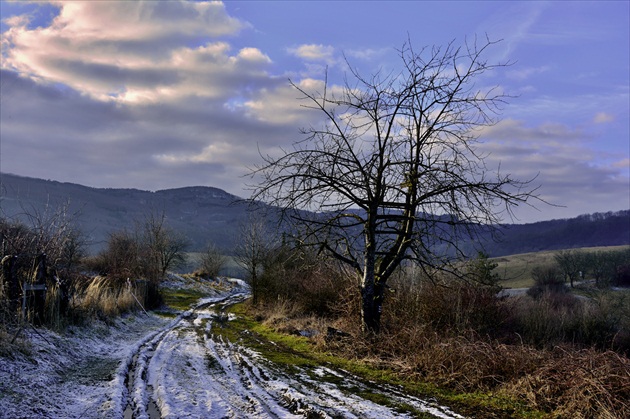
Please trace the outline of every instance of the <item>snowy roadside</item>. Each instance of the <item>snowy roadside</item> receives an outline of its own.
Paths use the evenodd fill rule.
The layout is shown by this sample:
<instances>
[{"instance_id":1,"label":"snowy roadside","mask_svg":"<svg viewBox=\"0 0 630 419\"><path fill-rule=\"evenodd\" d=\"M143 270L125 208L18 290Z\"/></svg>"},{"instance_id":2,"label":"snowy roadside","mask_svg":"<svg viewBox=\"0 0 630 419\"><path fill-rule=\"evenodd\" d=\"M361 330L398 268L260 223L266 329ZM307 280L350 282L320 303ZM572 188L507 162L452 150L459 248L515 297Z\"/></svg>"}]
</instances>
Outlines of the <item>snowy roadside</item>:
<instances>
[{"instance_id":1,"label":"snowy roadside","mask_svg":"<svg viewBox=\"0 0 630 419\"><path fill-rule=\"evenodd\" d=\"M42 328L34 329L28 326L19 335L28 341L30 355L15 353L15 359L0 358L0 419L35 418L96 418L111 417L121 403L120 396L122 384L117 374L121 364L137 350L139 343L161 330L168 328L174 320L151 313L146 314L141 311L118 318L107 324L101 321L93 321L85 327L71 326L61 333ZM190 286L189 282L180 277L172 276L166 287L177 287ZM212 292L211 288L205 287L205 291Z\"/></svg>"},{"instance_id":2,"label":"snowy roadside","mask_svg":"<svg viewBox=\"0 0 630 419\"><path fill-rule=\"evenodd\" d=\"M141 312L117 319L110 325L96 322L88 327L70 327L62 335L45 329L30 329L24 332L31 344L31 356L18 355L15 360L0 359L0 419L39 418L193 418L371 418L414 417L413 411L440 418L463 418L446 407L405 394L398 388L364 381L346 372L323 367L295 367L288 370L272 363L256 352L235 342L230 342L213 333L213 329L236 317L225 314L225 308L248 297L246 284L235 280L227 280L222 292L200 300L193 308L172 318L166 318ZM174 277L168 287L186 287L184 278ZM391 401L385 404L376 403L365 395Z\"/></svg>"},{"instance_id":3,"label":"snowy roadside","mask_svg":"<svg viewBox=\"0 0 630 419\"><path fill-rule=\"evenodd\" d=\"M101 418L111 402L111 396L118 393L114 387L118 385L114 375L118 366L134 349L139 341L149 332L166 327L173 320L152 314L139 313L116 319L111 326L100 322L94 322L88 327L70 327L62 334L45 329L25 329L22 333L30 341L31 355L17 354L14 360L0 359L0 418L12 419L25 418Z\"/></svg>"}]
</instances>

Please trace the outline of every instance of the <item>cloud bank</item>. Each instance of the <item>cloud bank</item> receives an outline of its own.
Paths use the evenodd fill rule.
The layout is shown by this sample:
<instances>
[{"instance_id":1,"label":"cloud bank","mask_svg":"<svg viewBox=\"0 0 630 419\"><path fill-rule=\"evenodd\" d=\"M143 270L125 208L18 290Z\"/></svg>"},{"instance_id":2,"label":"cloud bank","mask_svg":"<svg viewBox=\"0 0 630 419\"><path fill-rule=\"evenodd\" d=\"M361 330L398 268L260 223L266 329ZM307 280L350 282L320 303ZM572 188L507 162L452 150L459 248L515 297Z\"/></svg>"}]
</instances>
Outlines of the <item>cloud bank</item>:
<instances>
[{"instance_id":1,"label":"cloud bank","mask_svg":"<svg viewBox=\"0 0 630 419\"><path fill-rule=\"evenodd\" d=\"M31 15L14 15L3 20L7 28L2 34L1 100L1 171L101 187L130 187L152 190L195 185L215 186L239 196L247 196L244 174L260 160L260 154L275 154L300 139L299 128L318 123L319 115L301 106L300 93L289 84L288 79L306 91L322 89L325 69L330 68L331 77L343 71L343 56L379 66L387 56L382 48L342 48L318 41L296 45L286 39L286 45L272 52L254 44L239 45L239 37L255 30L254 25L230 14L221 2L155 1L123 2L53 2L58 12L49 22L37 23ZM556 99L539 95L528 98L535 80L555 71L552 64L509 70L503 80L525 91L524 100L497 125L480 132L482 150L489 153L489 163L522 179L537 177L542 198L568 209L542 208L543 214L526 208L516 213L525 221L628 208L628 157L592 147L614 124L623 123L623 101L628 99L627 86L621 86L614 95L577 96L574 102L564 101L561 110ZM518 47L543 11L536 9L508 45L510 50ZM580 113L580 123L567 123L562 116ZM282 67L291 60L297 60L297 66Z\"/></svg>"}]
</instances>

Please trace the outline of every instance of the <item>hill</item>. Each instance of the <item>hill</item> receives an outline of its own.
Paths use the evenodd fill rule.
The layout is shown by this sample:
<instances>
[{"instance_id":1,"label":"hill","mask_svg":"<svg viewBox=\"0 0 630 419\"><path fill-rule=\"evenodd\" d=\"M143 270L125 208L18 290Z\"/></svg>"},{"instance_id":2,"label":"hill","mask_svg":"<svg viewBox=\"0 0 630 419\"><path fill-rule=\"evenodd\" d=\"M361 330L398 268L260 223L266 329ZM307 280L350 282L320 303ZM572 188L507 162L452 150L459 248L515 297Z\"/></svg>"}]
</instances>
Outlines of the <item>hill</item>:
<instances>
[{"instance_id":1,"label":"hill","mask_svg":"<svg viewBox=\"0 0 630 419\"><path fill-rule=\"evenodd\" d=\"M574 218L545 221L527 224L520 224L502 225L500 229L500 241L496 243L486 239L485 246L488 253L493 256L499 256L542 251L589 247L612 246L626 245L630 244L630 210L616 212L598 213L583 215Z\"/></svg>"},{"instance_id":2,"label":"hill","mask_svg":"<svg viewBox=\"0 0 630 419\"><path fill-rule=\"evenodd\" d=\"M169 226L187 237L190 241L192 249L200 249L210 242L228 250L234 247L239 229L239 224L246 218L247 204L237 197L217 188L205 187L189 187L152 192L133 189L90 188L76 184L30 178L6 174L0 176L0 216L27 220L28 214L43 217L50 212L67 205L67 215L76 218L77 224L87 237L92 252L97 251L102 248L111 232L133 228L135 223L141 221L145 215L152 211L158 214L164 213Z\"/></svg>"},{"instance_id":3,"label":"hill","mask_svg":"<svg viewBox=\"0 0 630 419\"><path fill-rule=\"evenodd\" d=\"M150 211L165 214L169 226L185 235L191 241L191 250L199 250L210 242L227 251L233 249L238 239L239 226L247 219L247 202L218 188L197 186L163 190L154 192L130 189L92 188L76 184L31 178L7 174L0 174L0 216L11 218L17 217L26 220L29 214L44 217L47 211L53 211L67 204L68 214L75 215L78 225L88 238L91 251L98 251L106 241L109 233L124 229L130 229ZM507 224L498 226L500 242L492 241L488 232L481 241L491 257L521 253L583 247L624 245L630 244L630 210L615 212L591 214L569 219L553 220L527 224Z\"/></svg>"}]
</instances>

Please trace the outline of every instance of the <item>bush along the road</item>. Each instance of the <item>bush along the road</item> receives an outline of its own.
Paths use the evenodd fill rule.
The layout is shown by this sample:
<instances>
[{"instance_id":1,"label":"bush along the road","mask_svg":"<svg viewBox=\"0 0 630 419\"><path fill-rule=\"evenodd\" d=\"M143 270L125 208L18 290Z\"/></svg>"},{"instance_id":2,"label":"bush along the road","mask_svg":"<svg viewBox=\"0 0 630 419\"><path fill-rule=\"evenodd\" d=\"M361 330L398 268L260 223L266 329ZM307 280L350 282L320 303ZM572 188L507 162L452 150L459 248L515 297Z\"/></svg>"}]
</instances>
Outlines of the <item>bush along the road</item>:
<instances>
[{"instance_id":1,"label":"bush along the road","mask_svg":"<svg viewBox=\"0 0 630 419\"><path fill-rule=\"evenodd\" d=\"M0 337L10 336L9 342L15 342L20 331L29 323L60 329L69 324L80 323L93 318L107 319L133 310L145 310L158 307L162 302L160 287L168 269L175 268L184 261L185 241L166 226L164 217L151 214L141 221L133 232L122 231L112 233L103 251L96 256L86 257L85 246L86 242L74 225L74 219L68 215L66 209L62 207L42 214L29 214L29 224L22 221L0 218L0 258L2 265L0 280Z\"/></svg>"},{"instance_id":2,"label":"bush along the road","mask_svg":"<svg viewBox=\"0 0 630 419\"><path fill-rule=\"evenodd\" d=\"M459 278L443 274L428 275L409 269L400 270L388 289L381 333L377 335L360 333L360 298L355 281L330 264L317 266L317 259L309 259L309 264L293 263L267 269L264 290L256 306L251 308L253 315L276 331L305 336L322 352L335 354L393 374L404 382L429 384L456 395L450 401L467 405L470 413L481 403L499 417L527 416L516 407L521 403L555 417L630 417L630 362L627 356L630 346L630 302L621 294L599 292L587 297L576 297L566 289L557 270L539 270L539 285L542 289L533 294L506 298L497 295L496 281L486 282L475 280L475 275ZM485 400L483 394L500 395L517 404Z\"/></svg>"}]
</instances>

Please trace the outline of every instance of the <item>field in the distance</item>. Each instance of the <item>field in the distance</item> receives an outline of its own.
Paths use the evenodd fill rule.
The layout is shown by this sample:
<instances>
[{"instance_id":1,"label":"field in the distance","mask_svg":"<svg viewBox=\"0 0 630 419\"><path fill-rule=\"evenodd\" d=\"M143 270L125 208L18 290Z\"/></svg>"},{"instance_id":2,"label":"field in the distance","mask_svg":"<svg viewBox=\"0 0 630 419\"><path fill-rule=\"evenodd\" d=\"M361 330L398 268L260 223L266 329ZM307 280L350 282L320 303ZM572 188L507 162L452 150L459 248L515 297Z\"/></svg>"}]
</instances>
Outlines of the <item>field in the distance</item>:
<instances>
[{"instance_id":1,"label":"field in the distance","mask_svg":"<svg viewBox=\"0 0 630 419\"><path fill-rule=\"evenodd\" d=\"M492 258L490 260L496 262L498 266L495 271L502 279L499 284L504 288L528 288L534 285L534 283L531 272L534 267L554 263L554 255L562 250L553 250L536 252L517 254ZM220 274L225 276L242 278L245 273L237 261L233 256L226 256L226 263ZM181 273L186 273L193 272L199 265L200 253L187 253L187 263L178 270ZM589 252L598 251L609 251L619 250L630 247L626 245L620 246L590 247L583 248L571 249Z\"/></svg>"},{"instance_id":2,"label":"field in the distance","mask_svg":"<svg viewBox=\"0 0 630 419\"><path fill-rule=\"evenodd\" d=\"M552 251L546 251L518 254L494 258L490 259L498 264L496 271L503 280L499 284L505 288L526 288L531 287L534 283L531 274L533 268L540 265L551 264L554 262L554 255L561 250L554 250ZM590 252L595 251L619 250L630 247L626 245L621 246L593 247L575 249L570 249Z\"/></svg>"}]
</instances>

